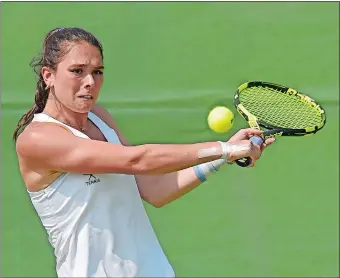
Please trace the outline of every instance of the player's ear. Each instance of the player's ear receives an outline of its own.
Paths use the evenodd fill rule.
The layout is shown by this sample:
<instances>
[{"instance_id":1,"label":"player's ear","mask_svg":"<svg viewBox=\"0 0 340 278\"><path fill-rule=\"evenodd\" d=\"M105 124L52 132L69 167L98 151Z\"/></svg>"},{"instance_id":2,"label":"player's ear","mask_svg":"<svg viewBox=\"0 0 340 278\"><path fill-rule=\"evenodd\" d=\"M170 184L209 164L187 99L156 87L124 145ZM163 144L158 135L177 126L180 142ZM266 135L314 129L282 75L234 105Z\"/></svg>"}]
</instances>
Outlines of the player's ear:
<instances>
[{"instance_id":1,"label":"player's ear","mask_svg":"<svg viewBox=\"0 0 340 278\"><path fill-rule=\"evenodd\" d=\"M49 87L53 87L54 79L53 71L48 67L44 66L41 70L41 74L44 80L45 84Z\"/></svg>"}]
</instances>

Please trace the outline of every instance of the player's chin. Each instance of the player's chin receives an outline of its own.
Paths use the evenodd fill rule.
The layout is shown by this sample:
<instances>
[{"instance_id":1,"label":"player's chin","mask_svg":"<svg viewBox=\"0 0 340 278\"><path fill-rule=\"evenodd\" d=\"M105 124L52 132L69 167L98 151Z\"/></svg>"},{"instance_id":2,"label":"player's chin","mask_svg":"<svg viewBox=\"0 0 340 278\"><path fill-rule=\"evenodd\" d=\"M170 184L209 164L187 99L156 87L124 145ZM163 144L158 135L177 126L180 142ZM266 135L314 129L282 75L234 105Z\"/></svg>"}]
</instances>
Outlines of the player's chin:
<instances>
[{"instance_id":1,"label":"player's chin","mask_svg":"<svg viewBox=\"0 0 340 278\"><path fill-rule=\"evenodd\" d=\"M87 113L91 111L95 104L95 101L91 101L91 102L84 103L76 105L75 110L74 108L75 112L80 113Z\"/></svg>"}]
</instances>

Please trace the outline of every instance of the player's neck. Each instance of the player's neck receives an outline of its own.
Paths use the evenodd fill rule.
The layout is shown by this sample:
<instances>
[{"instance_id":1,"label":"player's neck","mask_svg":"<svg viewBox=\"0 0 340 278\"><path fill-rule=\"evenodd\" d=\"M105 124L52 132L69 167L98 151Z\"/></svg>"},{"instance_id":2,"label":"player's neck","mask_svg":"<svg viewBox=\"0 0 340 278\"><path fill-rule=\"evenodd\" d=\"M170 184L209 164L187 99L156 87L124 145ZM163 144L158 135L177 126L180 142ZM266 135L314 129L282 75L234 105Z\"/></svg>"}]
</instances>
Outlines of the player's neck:
<instances>
[{"instance_id":1,"label":"player's neck","mask_svg":"<svg viewBox=\"0 0 340 278\"><path fill-rule=\"evenodd\" d=\"M87 129L87 123L88 113L78 113L71 110L66 107L65 106L54 101L49 99L46 104L45 108L43 112L44 113L53 118L74 128L82 132L86 131Z\"/></svg>"}]
</instances>

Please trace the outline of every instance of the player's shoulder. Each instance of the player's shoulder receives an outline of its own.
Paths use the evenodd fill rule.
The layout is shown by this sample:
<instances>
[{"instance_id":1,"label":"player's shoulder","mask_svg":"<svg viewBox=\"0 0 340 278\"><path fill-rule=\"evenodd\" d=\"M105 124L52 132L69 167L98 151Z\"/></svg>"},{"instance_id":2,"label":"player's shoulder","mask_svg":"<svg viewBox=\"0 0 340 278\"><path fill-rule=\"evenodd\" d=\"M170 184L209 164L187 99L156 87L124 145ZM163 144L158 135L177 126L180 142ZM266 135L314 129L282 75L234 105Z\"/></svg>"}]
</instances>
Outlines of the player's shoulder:
<instances>
[{"instance_id":1,"label":"player's shoulder","mask_svg":"<svg viewBox=\"0 0 340 278\"><path fill-rule=\"evenodd\" d=\"M68 129L61 125L55 123L43 122L31 122L22 132L18 137L16 143L16 149L17 153L24 154L28 154L37 151L41 146L45 145L44 143L48 142L52 144L54 140L58 140L69 139L66 137L72 134Z\"/></svg>"}]
</instances>

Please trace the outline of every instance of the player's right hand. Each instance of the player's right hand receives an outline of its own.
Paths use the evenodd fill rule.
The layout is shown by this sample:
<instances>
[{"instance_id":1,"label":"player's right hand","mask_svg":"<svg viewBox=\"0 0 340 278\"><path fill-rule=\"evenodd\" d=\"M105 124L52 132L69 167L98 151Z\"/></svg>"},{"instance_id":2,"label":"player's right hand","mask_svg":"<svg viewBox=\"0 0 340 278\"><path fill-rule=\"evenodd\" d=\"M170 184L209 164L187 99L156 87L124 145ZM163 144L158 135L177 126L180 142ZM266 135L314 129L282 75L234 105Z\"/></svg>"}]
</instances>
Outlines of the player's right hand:
<instances>
[{"instance_id":1,"label":"player's right hand","mask_svg":"<svg viewBox=\"0 0 340 278\"><path fill-rule=\"evenodd\" d=\"M249 157L252 159L252 163L247 167L253 167L258 159L261 157L262 152L268 145L272 144L275 140L274 138L270 138L265 141L261 146L256 145L249 140L251 137L256 135L259 136L264 132L257 129L249 128L246 129L241 129L230 138L227 143L233 146L235 146L233 151L230 152L228 158L228 162L234 162L234 161L244 157ZM238 148L238 146L245 146L242 148Z\"/></svg>"}]
</instances>

